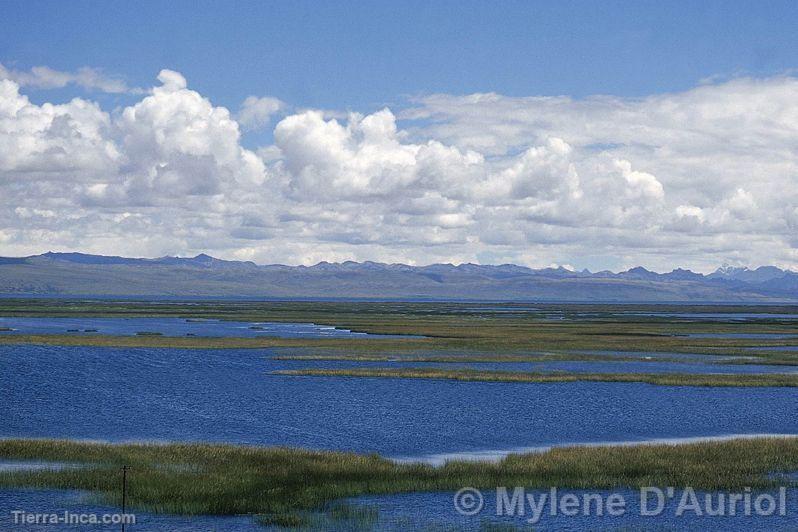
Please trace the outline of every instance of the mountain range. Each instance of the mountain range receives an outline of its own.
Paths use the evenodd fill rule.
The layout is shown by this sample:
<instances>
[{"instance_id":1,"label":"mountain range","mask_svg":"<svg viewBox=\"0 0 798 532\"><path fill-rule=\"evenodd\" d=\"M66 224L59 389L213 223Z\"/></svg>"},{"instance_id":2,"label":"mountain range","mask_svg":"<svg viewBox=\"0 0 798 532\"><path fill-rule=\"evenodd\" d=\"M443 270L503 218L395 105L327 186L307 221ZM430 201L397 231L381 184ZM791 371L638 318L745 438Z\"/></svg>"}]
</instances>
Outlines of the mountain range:
<instances>
[{"instance_id":1,"label":"mountain range","mask_svg":"<svg viewBox=\"0 0 798 532\"><path fill-rule=\"evenodd\" d=\"M368 262L319 263L312 266L261 265L246 261L226 261L202 254L190 258L166 257L151 259L71 253L48 253L26 257L0 257L0 294L7 296L105 296L303 298L472 300L609 301L646 301L739 302L798 301L798 273L768 266L751 269L725 266L708 275L677 268L669 273L658 273L639 267L617 273L609 272L572 271L564 268L533 269L517 265L437 264L422 266Z\"/></svg>"}]
</instances>

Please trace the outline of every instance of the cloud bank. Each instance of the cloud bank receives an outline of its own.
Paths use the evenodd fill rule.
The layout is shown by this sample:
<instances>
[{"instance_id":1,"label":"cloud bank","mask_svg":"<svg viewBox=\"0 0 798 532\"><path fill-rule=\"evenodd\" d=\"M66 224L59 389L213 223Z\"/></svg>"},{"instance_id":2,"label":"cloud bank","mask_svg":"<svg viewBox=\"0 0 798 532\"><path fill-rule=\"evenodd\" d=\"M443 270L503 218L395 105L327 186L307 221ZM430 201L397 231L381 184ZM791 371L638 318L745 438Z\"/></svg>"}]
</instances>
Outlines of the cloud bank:
<instances>
[{"instance_id":1,"label":"cloud bank","mask_svg":"<svg viewBox=\"0 0 798 532\"><path fill-rule=\"evenodd\" d=\"M273 97L249 97L235 115L190 88L181 73L163 70L156 85L130 106L111 112L86 99L36 105L25 96L24 87L77 83L112 92L115 86L50 75L53 71L10 72L0 69L0 218L0 255L18 255L61 249L145 256L209 252L222 257L295 264L348 259L414 263L447 262L520 263L532 266L569 263L578 267L623 268L639 264L662 270L680 266L706 271L722 263L798 267L798 81L794 78L740 79L639 99L599 96L578 100L565 97L512 98L496 94L432 95L408 102L404 109L382 109L335 118L319 110L305 110L286 115L274 125L274 144L253 151L242 147L242 132L266 127L288 107Z\"/></svg>"}]
</instances>

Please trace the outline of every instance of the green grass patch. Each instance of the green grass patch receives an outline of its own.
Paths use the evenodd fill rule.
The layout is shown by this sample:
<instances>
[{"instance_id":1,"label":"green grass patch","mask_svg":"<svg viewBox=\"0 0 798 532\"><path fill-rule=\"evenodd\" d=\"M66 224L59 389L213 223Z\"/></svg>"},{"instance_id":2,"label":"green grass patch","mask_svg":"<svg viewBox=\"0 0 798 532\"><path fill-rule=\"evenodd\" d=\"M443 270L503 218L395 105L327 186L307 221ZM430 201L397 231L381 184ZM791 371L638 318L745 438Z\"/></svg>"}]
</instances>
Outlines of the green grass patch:
<instances>
[{"instance_id":1,"label":"green grass patch","mask_svg":"<svg viewBox=\"0 0 798 532\"><path fill-rule=\"evenodd\" d=\"M480 354L440 355L433 354L424 356L418 355L408 355L400 356L384 355L320 353L321 354L291 354L272 356L272 360L299 361L338 361L428 363L450 363L454 364L473 363L512 363L527 362L531 363L561 361L631 362L649 362L653 363L662 362L691 363L702 364L700 360L685 359L665 356L649 357L576 353L556 353L522 354L515 355L507 354L484 355ZM724 359L721 363L732 363Z\"/></svg>"},{"instance_id":2,"label":"green grass patch","mask_svg":"<svg viewBox=\"0 0 798 532\"><path fill-rule=\"evenodd\" d=\"M587 350L611 351L620 354L633 351L755 356L754 361L798 365L798 353L749 350L759 346L798 346L798 306L712 306L535 304L532 310L528 304L408 303L318 302L193 302L189 305L181 302L26 300L2 300L0 304L0 316L63 317L167 317L191 320L201 326L203 320L220 319L250 322L310 322L375 334L413 335L427 338L280 338L120 337L98 334L93 336L0 334L0 343L137 347L210 348L243 348L296 347L329 349L339 355L469 355L478 356L527 355L544 352L569 354L571 360L581 359L574 351ZM647 312L708 312L795 313L795 320L762 318L749 321L716 321L633 314ZM796 338L747 339L743 338L694 338L693 333L736 333L796 335ZM549 319L553 314L564 319Z\"/></svg>"},{"instance_id":3,"label":"green grass patch","mask_svg":"<svg viewBox=\"0 0 798 532\"><path fill-rule=\"evenodd\" d=\"M0 472L0 488L85 489L109 504L120 505L121 466L128 465L128 500L131 508L159 513L231 515L253 514L263 523L293 526L302 526L308 512L326 511L329 519L369 521L373 517L369 510L339 506L333 501L365 495L428 491L454 491L462 487L526 486L532 488L609 489L623 487L659 486L692 487L705 490L737 489L748 486L765 489L790 482L776 473L798 470L798 438L760 438L673 445L558 448L542 453L512 455L497 463L451 462L441 467L395 463L378 456L294 449L202 444L104 444L57 440L0 440L0 459L54 461L85 464L83 468L56 470Z\"/></svg>"},{"instance_id":4,"label":"green grass patch","mask_svg":"<svg viewBox=\"0 0 798 532\"><path fill-rule=\"evenodd\" d=\"M314 369L280 370L273 373L282 375L372 378L439 379L465 381L527 383L600 382L642 383L666 386L742 387L798 387L798 374L698 374L676 373L593 373L484 371L469 369L404 368L347 368L345 369Z\"/></svg>"}]
</instances>

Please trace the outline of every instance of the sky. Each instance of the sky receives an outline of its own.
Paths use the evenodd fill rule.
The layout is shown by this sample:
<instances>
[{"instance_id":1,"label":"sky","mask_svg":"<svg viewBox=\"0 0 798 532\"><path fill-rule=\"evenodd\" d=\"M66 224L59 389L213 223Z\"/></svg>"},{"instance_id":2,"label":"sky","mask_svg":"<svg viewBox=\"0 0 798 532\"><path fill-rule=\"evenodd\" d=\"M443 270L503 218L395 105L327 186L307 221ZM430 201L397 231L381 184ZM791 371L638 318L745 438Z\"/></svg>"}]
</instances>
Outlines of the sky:
<instances>
[{"instance_id":1,"label":"sky","mask_svg":"<svg viewBox=\"0 0 798 532\"><path fill-rule=\"evenodd\" d=\"M52 250L142 256L209 254L261 263L312 264L321 261L368 260L414 264L478 262L620 270L639 265L663 272L680 266L707 273L722 264L798 268L798 2L235 2L51 2L5 0L0 11L0 256L20 256Z\"/></svg>"}]
</instances>

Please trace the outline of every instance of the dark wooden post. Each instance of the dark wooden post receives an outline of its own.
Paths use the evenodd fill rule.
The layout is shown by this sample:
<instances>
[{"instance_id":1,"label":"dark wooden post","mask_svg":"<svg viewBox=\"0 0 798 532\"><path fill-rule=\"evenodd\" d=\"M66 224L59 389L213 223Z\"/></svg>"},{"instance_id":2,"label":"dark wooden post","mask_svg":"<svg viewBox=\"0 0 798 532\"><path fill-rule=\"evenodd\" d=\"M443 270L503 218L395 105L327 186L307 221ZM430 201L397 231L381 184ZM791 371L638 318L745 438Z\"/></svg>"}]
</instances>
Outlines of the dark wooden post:
<instances>
[{"instance_id":1,"label":"dark wooden post","mask_svg":"<svg viewBox=\"0 0 798 532\"><path fill-rule=\"evenodd\" d=\"M125 518L126 510L126 475L128 468L126 465L122 467L122 511L121 528L122 532L125 532L126 524L126 516Z\"/></svg>"}]
</instances>

